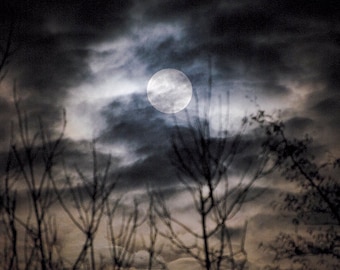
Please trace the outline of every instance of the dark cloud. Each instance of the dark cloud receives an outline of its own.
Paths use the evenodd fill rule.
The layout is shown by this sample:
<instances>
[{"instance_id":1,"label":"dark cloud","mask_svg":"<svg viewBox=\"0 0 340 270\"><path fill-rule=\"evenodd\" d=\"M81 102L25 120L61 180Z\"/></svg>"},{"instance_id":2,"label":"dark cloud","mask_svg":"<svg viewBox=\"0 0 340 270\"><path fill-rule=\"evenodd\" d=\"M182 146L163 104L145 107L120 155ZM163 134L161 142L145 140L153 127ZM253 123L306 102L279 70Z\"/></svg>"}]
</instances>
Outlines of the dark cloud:
<instances>
[{"instance_id":1,"label":"dark cloud","mask_svg":"<svg viewBox=\"0 0 340 270\"><path fill-rule=\"evenodd\" d=\"M241 88L252 89L259 97L282 104L296 93L284 82L289 81L312 85L323 84L323 89L317 93L311 90L306 102L299 108L291 108L305 114L286 121L287 128L299 134L317 126L317 120L322 119L326 125L332 125L334 131L339 125L337 93L339 86L339 15L335 9L335 1L249 1L145 1L141 3L134 1L64 1L41 1L6 1L7 7L0 9L0 19L3 27L14 15L18 20L18 29L15 36L15 42L20 48L13 61L10 78L16 80L30 114L35 117L41 115L53 124L60 120L60 110L71 91L84 83L99 82L89 62L90 57L102 60L117 52L117 48L112 48L99 52L95 50L96 46L108 41L112 42L121 37L131 37L134 42L131 49L137 62L143 63L144 67L129 63L122 63L119 67L133 70L146 68L146 73L150 75L162 68L172 67L183 70L192 81L195 88L205 91L208 79L208 60L211 56L214 84L228 87L230 82L239 81ZM166 155L169 150L170 117L160 114L147 103L146 96L136 95L124 99L117 99L101 111L107 126L98 138L105 144L118 143L126 144L135 155L144 157L129 167L122 168L128 179L172 179L172 175L167 167ZM5 120L9 105L6 99L1 99L1 119ZM248 159L252 159L251 155L241 157L237 168L244 169ZM145 29L153 29L155 36L143 36ZM4 140L9 134L3 131L0 136ZM67 153L73 159L80 153Z\"/></svg>"},{"instance_id":2,"label":"dark cloud","mask_svg":"<svg viewBox=\"0 0 340 270\"><path fill-rule=\"evenodd\" d=\"M200 0L196 1L192 0L187 1L183 0L177 1L165 0L167 1L150 1L144 5L145 17L153 23L162 22L171 22L179 19L185 21L189 21L194 19L199 20L199 17L195 17L195 15L201 15L203 11L206 14L213 11L217 8L220 1L212 1Z\"/></svg>"},{"instance_id":3,"label":"dark cloud","mask_svg":"<svg viewBox=\"0 0 340 270\"><path fill-rule=\"evenodd\" d=\"M292 15L307 19L315 19L328 21L331 20L339 20L339 17L336 15L340 14L336 11L334 9L336 2L335 0L329 0L321 2L317 1L310 1L302 0L294 1L290 0L288 1L282 0L280 1L276 1L271 5L277 5L281 10L283 14Z\"/></svg>"},{"instance_id":4,"label":"dark cloud","mask_svg":"<svg viewBox=\"0 0 340 270\"><path fill-rule=\"evenodd\" d=\"M126 99L115 100L103 110L103 113L107 126L100 136L100 140L107 143L112 142L120 142L130 144L139 154L146 153L167 146L169 142L167 125L164 118L162 116L166 117L166 115L161 114L149 105L145 95L134 95Z\"/></svg>"},{"instance_id":5,"label":"dark cloud","mask_svg":"<svg viewBox=\"0 0 340 270\"><path fill-rule=\"evenodd\" d=\"M119 185L120 188L128 189L129 190L137 188L146 188L147 185L151 185L155 189L163 189L167 187L172 186L172 187L179 184L176 174L176 170L171 164L168 157L168 152L161 149L156 153L152 153L146 158L141 158L129 166L120 168L118 173L122 175ZM174 191L172 190L169 192L174 193Z\"/></svg>"},{"instance_id":6,"label":"dark cloud","mask_svg":"<svg viewBox=\"0 0 340 270\"><path fill-rule=\"evenodd\" d=\"M305 135L303 134L308 132L307 131L311 129L315 123L314 122L312 119L303 117L293 117L285 122L285 126L288 132L292 133L290 134L295 134L296 137L299 137Z\"/></svg>"},{"instance_id":7,"label":"dark cloud","mask_svg":"<svg viewBox=\"0 0 340 270\"><path fill-rule=\"evenodd\" d=\"M203 99L209 84L209 75L211 71L215 94L228 90L236 113L251 110L240 97L247 94L255 96L263 109L283 110L286 130L291 136L301 138L306 132L316 138L309 150L317 156L329 149L339 151L338 137L340 124L339 110L340 17L336 0L317 1L303 0L254 0L232 1L214 0L180 1L90 0L51 1L47 0L5 0L0 3L0 46L4 44L11 22L15 23L13 46L18 49L10 60L9 73L1 85L0 100L1 141L0 164L6 163L11 120L15 120L16 116L9 91L15 79L21 101L21 110L27 112L30 128L35 131L38 125L37 118L41 117L46 128L53 130L60 124L62 108L70 103L75 106L69 137L62 142L63 157L69 171L74 173L76 166L90 175L93 163L89 138L76 142L72 135L86 129L90 135L95 128L81 117L89 117L105 124L98 134L98 163L104 164L110 151L120 149L114 155L110 180L120 175L120 187L127 191L144 187L147 183L163 189L164 196L170 200L180 196L182 190L176 175L176 169L170 162L172 152L170 138L174 132L172 115L162 114L149 105L145 92L147 79L162 68L177 68L186 73ZM273 200L280 200L278 194L289 187L284 185L284 181L277 171L270 179L265 179L249 193L249 203L242 212L253 217L250 238L259 238L256 233L252 234L254 229L265 238L271 238L271 234L284 228L287 222L280 224L282 219L269 206ZM256 165L260 151L261 135L246 134L237 157L229 170L233 177L242 176L250 164ZM186 120L180 122L179 130L183 136L187 147L195 147ZM231 231L235 238L240 238L241 228L235 227ZM211 148L218 147L217 138L211 138ZM263 204L271 214L257 212ZM179 121L186 119L184 114L177 114ZM25 203L25 197L20 194L20 201ZM37 168L41 168L42 160L38 160ZM260 200L251 200L260 193Z\"/></svg>"},{"instance_id":8,"label":"dark cloud","mask_svg":"<svg viewBox=\"0 0 340 270\"><path fill-rule=\"evenodd\" d=\"M340 101L337 99L332 98L328 98L321 101L312 108L319 114L324 115L325 115L329 117L331 116L335 116L336 112L340 107Z\"/></svg>"},{"instance_id":9,"label":"dark cloud","mask_svg":"<svg viewBox=\"0 0 340 270\"><path fill-rule=\"evenodd\" d=\"M145 186L149 182L163 187L174 183L175 173L169 161L170 136L169 135L170 128L166 120L166 115L161 114L153 108L147 104L146 96L142 95L134 95L128 98L116 100L106 107L102 114L105 116L107 127L99 137L100 142L105 143L122 144L128 146L129 154L135 155L138 158L131 165L122 167L119 172L122 176L121 184L124 188Z\"/></svg>"},{"instance_id":10,"label":"dark cloud","mask_svg":"<svg viewBox=\"0 0 340 270\"><path fill-rule=\"evenodd\" d=\"M139 46L136 51L136 57L140 58L147 63L150 71L166 67L177 67L184 70L193 76L203 71L196 68L197 61L203 62L205 73L208 54L212 57L216 78L223 80L246 80L260 82L259 95L270 95L280 97L286 88L282 85L281 80L307 80L329 81L328 74L333 74L337 70L323 51L328 50L327 55L334 57L337 50L333 39L334 33L329 29L339 22L333 15L332 8L332 2L326 2L321 5L303 1L296 4L289 1L279 1L274 3L267 1L255 1L251 2L243 1L240 5L233 1L223 4L217 1L213 2L210 9L204 1L193 3L189 2L185 4L181 2L176 3L164 2L157 4L151 2L149 12L146 12L146 17L157 26L159 22L180 25L179 29L183 33L178 37L169 35ZM331 17L323 16L328 12L332 13ZM321 14L317 13L320 8ZM254 88L258 88L255 84Z\"/></svg>"},{"instance_id":11,"label":"dark cloud","mask_svg":"<svg viewBox=\"0 0 340 270\"><path fill-rule=\"evenodd\" d=\"M240 82L240 88L253 90L262 100L283 103L296 94L286 83L287 81L325 85L321 92L309 96L310 101L303 104L297 109L305 115L288 120L287 125L293 130L308 131L314 124L317 118L327 119L326 124L338 126L339 122L336 112L338 104L334 96L339 88L338 64L339 52L339 17L334 7L334 1L273 1L152 1L95 1L5 1L6 7L1 9L1 22L7 22L14 14L18 20L18 28L14 41L21 46L14 61L10 78L16 78L19 89L26 100L26 107L34 117L41 114L53 124L60 120L60 111L71 91L75 94L78 85L100 81L90 64L91 57L100 61L118 52L117 47L97 51L96 46L108 41L113 42L122 37L130 37L135 43L130 46L136 62L119 64L119 68L133 70L146 68L146 73L150 75L162 68L178 68L187 73L195 88L204 91L208 81L208 60L211 56L214 85L224 86L223 91L234 81ZM127 144L136 155L147 155L146 159L140 162L138 166L152 168L154 155L160 149L166 153L169 148L168 133L171 129L168 124L169 117L160 114L149 105L145 96L134 96L126 99L118 99L102 109L106 127L99 137L102 142ZM6 114L7 109L2 109L2 115ZM304 120L310 111L314 112ZM144 65L136 66L137 62Z\"/></svg>"},{"instance_id":12,"label":"dark cloud","mask_svg":"<svg viewBox=\"0 0 340 270\"><path fill-rule=\"evenodd\" d=\"M213 60L214 78L220 82L233 80L256 81L258 85L252 85L260 95L282 96L291 94L288 88L282 85L282 80L304 81L309 80L326 83L333 94L337 91L338 83L336 54L339 55L338 30L339 17L333 7L334 1L318 3L314 1L227 1L148 1L141 3L133 1L72 1L37 1L11 2L12 10L17 11L23 22L18 40L22 48L15 74L22 88L28 88L47 102L50 96L55 101L65 97L69 88L94 79L87 60L93 54L87 45L93 45L122 36L132 35L131 29L136 28L142 31L149 27L162 31L164 24L172 25L180 35L169 33L157 38L149 37L142 43L137 42L134 48L136 58L147 65L150 74L162 68L171 67L182 69L192 77L194 84L200 85L202 76L207 70L207 59L210 54Z\"/></svg>"},{"instance_id":13,"label":"dark cloud","mask_svg":"<svg viewBox=\"0 0 340 270\"><path fill-rule=\"evenodd\" d=\"M0 132L0 140L1 142L5 142L5 147L9 142L11 123L10 125L9 119L7 114L14 111L9 102L5 99L0 97L0 121L1 125ZM3 146L2 143L0 145Z\"/></svg>"},{"instance_id":14,"label":"dark cloud","mask_svg":"<svg viewBox=\"0 0 340 270\"><path fill-rule=\"evenodd\" d=\"M45 1L47 0L29 1L6 1L7 10L1 9L5 15L9 8L15 13L19 14L22 26L28 36L33 33L42 34L65 32L87 33L91 34L98 39L101 38L106 38L109 33L112 35L122 33L129 19L129 13L134 1L108 1L104 0L100 1L94 1L90 0L85 2L80 0L64 1ZM88 42L92 42L96 40L88 40Z\"/></svg>"},{"instance_id":15,"label":"dark cloud","mask_svg":"<svg viewBox=\"0 0 340 270\"><path fill-rule=\"evenodd\" d=\"M42 101L48 99L53 95L55 99L59 97L60 99L64 97L68 88L76 86L81 82L91 79L91 72L88 67L86 60L89 54L89 52L85 50L69 49L62 49L58 47L56 39L51 37L46 40L40 40L38 45L33 49L27 48L21 60L25 63L29 62L31 65L19 68L20 72L19 79L19 85L20 89L29 89L30 92L41 96Z\"/></svg>"},{"instance_id":16,"label":"dark cloud","mask_svg":"<svg viewBox=\"0 0 340 270\"><path fill-rule=\"evenodd\" d=\"M333 139L338 145L338 141L337 136L334 136L334 140L332 134L337 134L340 130L340 120L339 116L340 100L339 95L336 95L322 100L318 102L315 106L312 107L312 114L316 115L315 117L326 126L326 129L329 133L327 137L324 139L328 139L331 142Z\"/></svg>"},{"instance_id":17,"label":"dark cloud","mask_svg":"<svg viewBox=\"0 0 340 270\"><path fill-rule=\"evenodd\" d=\"M121 99L117 99L107 106L103 112L106 120L106 127L99 137L100 141L107 144L123 144L128 146L128 151L138 159L130 165L122 168L121 174L124 180L123 186L138 186L150 182L157 184L162 187L176 183L176 168L172 166L170 160L174 158L170 142L171 136L175 134L174 122L171 116L161 114L153 108L147 104L145 95L134 95L127 98ZM256 165L257 153L261 151L260 147L261 141L245 135L240 144L234 162L230 168L230 175L235 175L240 176L245 169L249 169L250 174ZM190 149L192 147L192 154L198 151L193 140L191 129L185 126L185 121L179 123L178 130L185 141L185 147ZM217 138L212 138L210 143L211 151L218 151L219 141ZM233 136L226 139L226 151L232 152L233 142ZM249 156L250 151L255 153ZM179 151L181 151L181 145L179 145Z\"/></svg>"},{"instance_id":18,"label":"dark cloud","mask_svg":"<svg viewBox=\"0 0 340 270\"><path fill-rule=\"evenodd\" d=\"M105 40L111 40L120 35L126 34L132 1L46 1L6 1L0 11L0 17L5 18L5 22L14 21L15 25L13 44L18 49L12 59L11 67L8 79L17 81L17 85L25 99L27 104L41 113L45 113L45 107L57 108L62 106L71 88L76 87L80 84L94 79L91 68L89 66L88 58L92 55L92 51L89 47ZM9 26L4 23L0 29L6 31ZM38 108L40 103L42 107Z\"/></svg>"}]
</instances>

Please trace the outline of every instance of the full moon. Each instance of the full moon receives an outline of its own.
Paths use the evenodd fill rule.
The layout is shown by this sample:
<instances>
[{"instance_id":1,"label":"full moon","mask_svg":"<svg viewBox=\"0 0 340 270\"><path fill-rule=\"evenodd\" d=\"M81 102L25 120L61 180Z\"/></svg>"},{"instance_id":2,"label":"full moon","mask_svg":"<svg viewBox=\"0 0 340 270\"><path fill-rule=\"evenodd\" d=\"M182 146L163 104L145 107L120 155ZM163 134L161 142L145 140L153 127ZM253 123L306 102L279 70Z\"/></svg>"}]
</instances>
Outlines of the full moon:
<instances>
[{"instance_id":1,"label":"full moon","mask_svg":"<svg viewBox=\"0 0 340 270\"><path fill-rule=\"evenodd\" d=\"M192 97L192 85L190 81L186 75L182 72L178 70L174 69L162 69L154 74L150 79L147 86L147 95L150 102L154 108L161 112L169 114L176 113L184 109L189 103Z\"/></svg>"}]
</instances>

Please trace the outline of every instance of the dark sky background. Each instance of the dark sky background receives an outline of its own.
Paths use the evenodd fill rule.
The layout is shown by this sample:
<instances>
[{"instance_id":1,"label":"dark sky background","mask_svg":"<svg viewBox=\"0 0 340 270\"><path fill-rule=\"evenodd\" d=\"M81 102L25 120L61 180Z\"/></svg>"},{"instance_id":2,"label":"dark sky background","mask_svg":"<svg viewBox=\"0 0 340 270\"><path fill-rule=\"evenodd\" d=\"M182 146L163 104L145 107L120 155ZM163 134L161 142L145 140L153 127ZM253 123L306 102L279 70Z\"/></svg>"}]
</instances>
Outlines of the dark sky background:
<instances>
[{"instance_id":1,"label":"dark sky background","mask_svg":"<svg viewBox=\"0 0 340 270\"><path fill-rule=\"evenodd\" d=\"M98 148L105 153L112 153L117 159L117 170L121 173L125 187L141 187L148 181L164 186L174 183L174 171L167 158L169 136L172 126L172 116L156 111L147 100L146 87L149 78L162 68L174 68L183 71L190 79L195 90L203 96L208 87L209 63L210 58L214 95L230 93L230 119L234 128L244 115L255 112L258 108L251 100L255 99L259 107L271 113L280 112L288 127L298 137L307 132L313 136L320 153L330 148L335 155L340 153L338 138L340 130L340 14L337 1L289 0L267 1L262 0L226 1L194 1L120 0L116 1L94 0L83 1L77 0L21 0L15 1L3 0L0 5L1 40L6 36L9 22L14 18L17 26L14 37L14 46L18 49L11 59L7 75L0 85L0 120L2 124L0 131L1 148L6 151L9 138L9 123L15 116L12 100L12 87L15 82L24 107L31 117L40 115L49 126L56 127L61 116L61 109L66 108L68 122L66 136L69 145L68 156L74 159L81 150L80 143L98 137Z\"/></svg>"},{"instance_id":2,"label":"dark sky background","mask_svg":"<svg viewBox=\"0 0 340 270\"><path fill-rule=\"evenodd\" d=\"M270 112L281 110L281 115L290 121L291 126L300 130L306 129L315 136L322 136L322 144L337 144L336 135L339 131L339 57L339 13L334 1L142 1L30 1L3 1L1 10L2 38L6 33L6 24L14 14L18 27L15 39L18 50L11 62L9 74L1 86L1 119L7 119L10 112L11 88L14 80L28 110L37 115L42 114L52 124L60 117L60 108L66 108L68 117L67 135L72 139L88 139L94 137L103 137L107 143L125 142L131 147L148 151L147 155L153 155L158 146L149 143L157 141L161 144L166 140L164 131L170 118L150 107L146 98L146 83L154 73L163 68L175 68L183 71L190 79L196 92L207 90L208 72L208 58L211 57L213 86L216 95L222 92L230 91L230 113L235 119L256 110L245 96L256 97L260 107ZM7 131L3 129L0 136L4 139Z\"/></svg>"}]
</instances>

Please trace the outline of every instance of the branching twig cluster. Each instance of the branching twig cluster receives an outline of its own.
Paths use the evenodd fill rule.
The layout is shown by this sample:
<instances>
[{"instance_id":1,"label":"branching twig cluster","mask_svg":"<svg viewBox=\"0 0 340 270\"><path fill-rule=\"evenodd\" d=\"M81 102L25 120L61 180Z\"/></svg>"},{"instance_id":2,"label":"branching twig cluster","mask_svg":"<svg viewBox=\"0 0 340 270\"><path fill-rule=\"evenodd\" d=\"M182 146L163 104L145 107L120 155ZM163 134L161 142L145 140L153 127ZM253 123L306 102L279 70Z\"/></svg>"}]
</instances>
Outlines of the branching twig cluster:
<instances>
[{"instance_id":1,"label":"branching twig cluster","mask_svg":"<svg viewBox=\"0 0 340 270\"><path fill-rule=\"evenodd\" d=\"M277 203L281 210L296 213L292 223L296 225L296 235L292 236L282 233L277 238L273 243L265 246L275 253L275 262L289 258L294 261L298 262L307 256L313 255L321 258L327 254L336 259L335 265L338 265L339 261L340 233L339 235L340 217L340 202L339 198L340 184L338 180L340 159L332 157L325 161L319 161L310 153L312 140L308 135L303 140L291 139L287 136L284 124L282 121L273 120L271 116L266 115L262 110L256 115L252 119L259 123L266 132L267 136L264 146L269 150L273 157L279 165L283 174L287 179L295 184L299 192L294 193L290 192L284 195L284 199L283 203ZM300 224L306 224L310 229L302 234L297 233ZM331 229L325 229L326 225L332 225ZM310 235L308 240L304 234Z\"/></svg>"},{"instance_id":2,"label":"branching twig cluster","mask_svg":"<svg viewBox=\"0 0 340 270\"><path fill-rule=\"evenodd\" d=\"M178 170L178 177L183 185L185 190L191 197L194 209L199 218L199 231L194 230L172 214L167 203L162 197L158 195L157 210L160 219L167 229L162 235L181 251L196 259L204 269L244 269L247 256L244 245L245 241L246 225L243 231L240 248L236 248L231 232L230 221L240 210L245 201L250 199L249 194L252 187L257 180L268 175L276 168L277 164L269 162L268 151L263 148L258 156L249 162L247 167L236 180L237 175L231 173L244 152L250 146L245 143L246 131L249 121L244 119L240 130L237 134L229 135L226 125L228 116L220 108L219 115L219 130L214 132L212 127L211 106L211 81L205 105L197 105L195 115L199 117L191 117L186 110L186 127L181 127L175 119L175 131L171 140L173 152L172 163ZM177 232L179 228L191 237L190 244L183 240ZM200 103L196 94L196 104ZM198 109L203 108L203 113Z\"/></svg>"}]
</instances>

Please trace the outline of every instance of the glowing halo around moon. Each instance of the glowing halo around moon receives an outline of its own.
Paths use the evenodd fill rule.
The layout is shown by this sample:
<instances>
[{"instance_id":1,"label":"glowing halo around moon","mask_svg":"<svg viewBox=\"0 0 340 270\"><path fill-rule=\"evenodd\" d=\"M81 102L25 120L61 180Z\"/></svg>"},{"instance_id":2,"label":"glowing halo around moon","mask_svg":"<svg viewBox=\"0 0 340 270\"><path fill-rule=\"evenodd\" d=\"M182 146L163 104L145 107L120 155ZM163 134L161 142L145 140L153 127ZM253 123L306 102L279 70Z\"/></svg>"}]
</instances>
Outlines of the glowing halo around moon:
<instances>
[{"instance_id":1,"label":"glowing halo around moon","mask_svg":"<svg viewBox=\"0 0 340 270\"><path fill-rule=\"evenodd\" d=\"M147 96L149 101L154 108L161 112L168 114L176 113L186 108L190 101L192 97L192 85L188 77L182 72L176 69L162 69L154 74L150 79L147 86Z\"/></svg>"}]
</instances>

